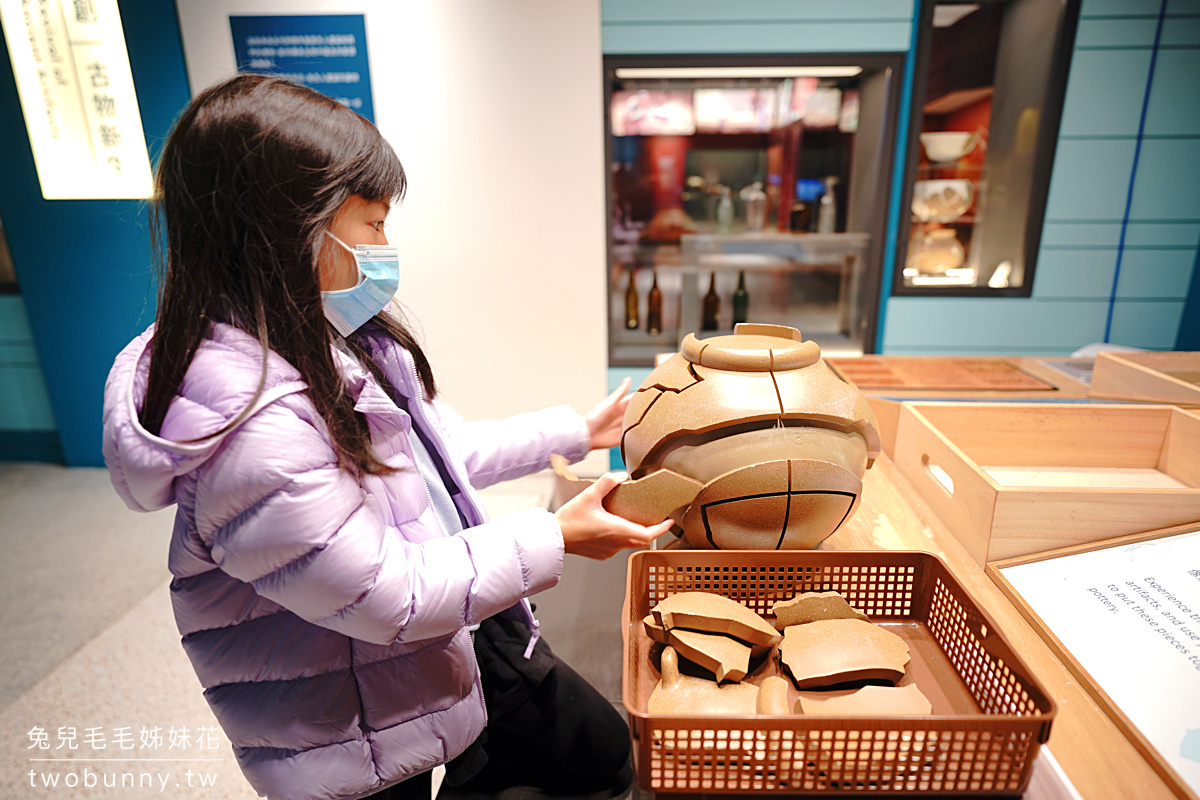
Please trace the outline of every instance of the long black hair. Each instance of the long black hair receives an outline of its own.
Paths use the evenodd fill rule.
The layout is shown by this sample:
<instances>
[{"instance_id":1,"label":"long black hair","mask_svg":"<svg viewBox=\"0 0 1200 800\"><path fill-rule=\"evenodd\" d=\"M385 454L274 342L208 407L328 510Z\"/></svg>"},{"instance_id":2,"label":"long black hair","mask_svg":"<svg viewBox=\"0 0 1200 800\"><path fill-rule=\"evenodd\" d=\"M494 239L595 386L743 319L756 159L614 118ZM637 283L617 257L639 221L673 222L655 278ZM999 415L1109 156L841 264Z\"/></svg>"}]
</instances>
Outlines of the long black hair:
<instances>
[{"instance_id":1,"label":"long black hair","mask_svg":"<svg viewBox=\"0 0 1200 800\"><path fill-rule=\"evenodd\" d=\"M265 384L267 351L274 351L296 367L328 429L342 468L376 474L393 471L374 454L367 425L345 390L331 351L332 330L323 316L317 261L329 240L324 234L345 202L354 194L372 202L402 200L407 187L404 170L394 151L369 121L322 94L279 78L259 75L240 75L204 90L184 111L166 142L157 171L151 218L152 240L156 242L159 294L146 398L139 417L144 427L156 435L196 351L213 321L229 323L259 340L264 354L258 391L242 413L214 436L240 422L255 403ZM372 322L411 351L428 396L437 391L428 359L402 322L381 312ZM362 342L354 335L347 340L365 366L382 378Z\"/></svg>"}]
</instances>

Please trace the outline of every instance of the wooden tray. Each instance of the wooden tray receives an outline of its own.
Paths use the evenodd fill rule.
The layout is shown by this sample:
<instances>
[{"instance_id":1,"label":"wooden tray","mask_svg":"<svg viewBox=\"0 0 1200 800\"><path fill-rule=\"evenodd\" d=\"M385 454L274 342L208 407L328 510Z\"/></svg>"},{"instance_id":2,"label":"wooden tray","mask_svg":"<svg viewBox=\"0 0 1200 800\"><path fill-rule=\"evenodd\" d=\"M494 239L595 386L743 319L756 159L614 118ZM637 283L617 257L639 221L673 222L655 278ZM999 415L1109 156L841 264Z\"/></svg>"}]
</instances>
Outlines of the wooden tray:
<instances>
[{"instance_id":1,"label":"wooden tray","mask_svg":"<svg viewBox=\"0 0 1200 800\"><path fill-rule=\"evenodd\" d=\"M1103 352L1097 355L1090 388L1090 395L1098 398L1132 400L1160 403L1200 406L1200 352Z\"/></svg>"},{"instance_id":2,"label":"wooden tray","mask_svg":"<svg viewBox=\"0 0 1200 800\"><path fill-rule=\"evenodd\" d=\"M826 359L827 363L844 378L864 391L889 390L910 390L1041 391L1054 391L1054 386L1023 371L1007 359L999 358L863 356L859 358Z\"/></svg>"},{"instance_id":3,"label":"wooden tray","mask_svg":"<svg viewBox=\"0 0 1200 800\"><path fill-rule=\"evenodd\" d=\"M1200 520L1200 416L1169 406L1038 403L938 403L912 402L902 404L896 437L894 462L979 564Z\"/></svg>"},{"instance_id":4,"label":"wooden tray","mask_svg":"<svg viewBox=\"0 0 1200 800\"><path fill-rule=\"evenodd\" d=\"M1085 622L1064 624L1061 618L1082 612L1100 618L1100 624L1110 628L1117 613L1131 613L1127 604L1110 590L1097 572L1097 564L1081 556L1100 551L1115 552L1120 549L1200 531L1200 525L1192 523L1139 534L995 562L986 566L987 573L1097 704L1178 796L1199 800L1194 781L1190 782L1178 773L1155 745L1089 671L1058 635L1077 640ZM1010 578L1011 568L1055 560L1054 573L1061 587L1054 591L1063 595L1065 605L1047 604L1045 595L1030 601ZM1127 682L1144 678L1140 675L1114 680L1111 671L1117 661L1092 652L1082 657L1110 673L1104 677L1110 689L1126 691ZM1140 718L1157 717L1152 701L1130 711ZM1100 595L1082 596L1079 590L1094 581L1099 585L1094 589ZM1162 660L1152 658L1138 649L1140 662L1161 665ZM1102 595L1108 603L1123 606L1125 611L1112 611L1098 600ZM1195 693L1175 698L1179 702L1196 704ZM1031 580L1040 582L1039 577L1027 575L1017 581L1028 588ZM1195 644L1191 639L1180 635L1175 626L1165 624L1171 631L1185 640L1188 646ZM1138 632L1153 641L1155 636L1148 626ZM1048 623L1038 612L1058 618L1055 626ZM1139 619L1127 618L1127 624L1140 629ZM1117 645L1138 648L1139 643L1122 641ZM1135 569L1135 578L1144 578L1142 569ZM1162 703L1173 702L1163 693ZM1156 608L1147 613L1153 618ZM1127 597L1137 596L1131 591Z\"/></svg>"}]
</instances>

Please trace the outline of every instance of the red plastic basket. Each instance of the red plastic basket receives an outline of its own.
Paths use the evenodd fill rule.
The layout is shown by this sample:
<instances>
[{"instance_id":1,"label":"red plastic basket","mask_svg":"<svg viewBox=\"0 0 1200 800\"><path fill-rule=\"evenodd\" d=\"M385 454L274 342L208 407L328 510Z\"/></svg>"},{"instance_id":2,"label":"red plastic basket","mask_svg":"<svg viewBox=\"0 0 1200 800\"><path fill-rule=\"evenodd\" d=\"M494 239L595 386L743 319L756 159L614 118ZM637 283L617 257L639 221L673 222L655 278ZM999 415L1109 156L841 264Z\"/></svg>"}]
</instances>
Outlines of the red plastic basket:
<instances>
[{"instance_id":1,"label":"red plastic basket","mask_svg":"<svg viewBox=\"0 0 1200 800\"><path fill-rule=\"evenodd\" d=\"M1047 740L1056 707L1035 678L938 557L928 553L896 551L643 551L630 557L624 613L623 703L628 711L639 787L654 792L854 794L963 794L1010 796L1025 791L1039 746ZM650 715L646 703L659 677L651 658L652 643L641 622L658 601L681 591L708 591L736 599L769 620L771 604L801 592L837 590L871 619L907 640L911 658L904 683L915 682L932 703L934 715L861 717L813 716ZM757 682L779 670L772 654L771 662L747 681Z\"/></svg>"}]
</instances>

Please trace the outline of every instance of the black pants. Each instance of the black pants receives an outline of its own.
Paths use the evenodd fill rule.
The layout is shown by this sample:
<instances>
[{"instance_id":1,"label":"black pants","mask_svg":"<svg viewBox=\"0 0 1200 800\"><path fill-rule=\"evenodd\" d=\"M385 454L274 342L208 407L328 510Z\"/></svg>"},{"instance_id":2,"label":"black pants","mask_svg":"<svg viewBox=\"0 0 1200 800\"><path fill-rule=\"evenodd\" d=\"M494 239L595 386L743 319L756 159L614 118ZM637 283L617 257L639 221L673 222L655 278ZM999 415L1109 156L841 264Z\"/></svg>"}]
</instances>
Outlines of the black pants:
<instances>
[{"instance_id":1,"label":"black pants","mask_svg":"<svg viewBox=\"0 0 1200 800\"><path fill-rule=\"evenodd\" d=\"M550 793L576 795L607 791L618 795L632 783L629 730L625 721L606 698L552 652L544 640L539 640L530 659L523 658L530 634L522 622L495 616L484 621L475 635L475 652L479 664L488 716L487 728L470 748L448 764L444 789L492 794L513 786L532 786ZM371 800L409 800L429 797L430 781L428 772L371 796Z\"/></svg>"}]
</instances>

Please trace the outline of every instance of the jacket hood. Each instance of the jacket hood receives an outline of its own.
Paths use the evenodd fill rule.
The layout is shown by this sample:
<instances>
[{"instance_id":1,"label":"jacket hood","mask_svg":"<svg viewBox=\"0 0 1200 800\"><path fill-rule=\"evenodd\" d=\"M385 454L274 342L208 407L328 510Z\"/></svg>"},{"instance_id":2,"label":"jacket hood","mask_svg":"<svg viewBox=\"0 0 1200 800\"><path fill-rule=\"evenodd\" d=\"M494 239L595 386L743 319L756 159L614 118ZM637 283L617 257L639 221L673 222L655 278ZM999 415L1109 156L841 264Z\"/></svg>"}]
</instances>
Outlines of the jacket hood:
<instances>
[{"instance_id":1,"label":"jacket hood","mask_svg":"<svg viewBox=\"0 0 1200 800\"><path fill-rule=\"evenodd\" d=\"M258 341L235 327L215 322L201 343L168 410L158 436L143 428L138 417L146 396L153 325L136 338L117 355L106 382L103 415L103 455L115 488L130 508L143 511L156 510L175 503L174 480L201 465L222 446L225 438L234 428L212 437L253 402L253 408L245 419L284 396L307 389L297 369L273 351L268 353L266 382L257 401L254 397L262 372L262 348Z\"/></svg>"}]
</instances>

